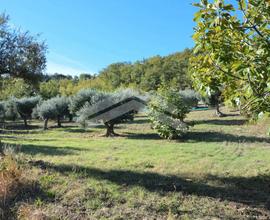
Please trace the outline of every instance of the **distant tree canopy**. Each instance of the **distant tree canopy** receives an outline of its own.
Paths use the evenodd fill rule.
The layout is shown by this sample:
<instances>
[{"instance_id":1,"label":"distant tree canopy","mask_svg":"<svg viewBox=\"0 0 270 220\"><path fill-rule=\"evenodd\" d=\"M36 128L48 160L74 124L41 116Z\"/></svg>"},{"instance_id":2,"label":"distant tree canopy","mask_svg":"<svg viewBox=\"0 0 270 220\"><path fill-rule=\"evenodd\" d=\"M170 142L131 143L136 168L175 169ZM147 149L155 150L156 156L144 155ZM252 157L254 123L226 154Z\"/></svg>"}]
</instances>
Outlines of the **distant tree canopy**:
<instances>
[{"instance_id":1,"label":"distant tree canopy","mask_svg":"<svg viewBox=\"0 0 270 220\"><path fill-rule=\"evenodd\" d=\"M188 73L189 60L191 56L191 50L187 49L185 51L162 57L158 56L132 63L122 62L124 63L115 63L102 70L98 75L94 74L93 75L84 73L79 75L79 77L68 76L57 73L50 75L43 75L42 79L39 84L38 89L26 80L10 77L0 77L0 90L1 88L0 100L5 100L11 97L19 98L39 95L46 100L59 95L62 96L73 96L83 89L95 89L110 92L118 89L119 88L132 88L144 91L155 91L162 87L172 87L178 90L184 90L192 87L192 82Z\"/></svg>"},{"instance_id":2,"label":"distant tree canopy","mask_svg":"<svg viewBox=\"0 0 270 220\"><path fill-rule=\"evenodd\" d=\"M83 73L79 75L79 80L85 80L92 79L96 76L90 75L92 74Z\"/></svg>"},{"instance_id":3,"label":"distant tree canopy","mask_svg":"<svg viewBox=\"0 0 270 220\"><path fill-rule=\"evenodd\" d=\"M58 80L52 79L47 82L41 82L39 88L39 92L43 99L48 99L52 98L58 95L60 95L60 82Z\"/></svg>"},{"instance_id":4,"label":"distant tree canopy","mask_svg":"<svg viewBox=\"0 0 270 220\"><path fill-rule=\"evenodd\" d=\"M40 42L34 37L29 34L29 32L22 32L16 29L10 28L8 23L9 19L4 13L0 17L0 76L6 75L14 77L18 77L23 78L32 82L36 80L41 77L42 73L45 68L46 62L46 57L45 55L46 51L46 47L44 42Z\"/></svg>"},{"instance_id":5,"label":"distant tree canopy","mask_svg":"<svg viewBox=\"0 0 270 220\"><path fill-rule=\"evenodd\" d=\"M255 117L262 112L270 112L270 20L270 2L263 0L241 0L231 1L236 4L226 4L230 1L218 0L209 1L204 0L194 5L199 7L194 19L197 23L193 37L195 41L194 55L191 60L191 71L195 85L199 89L204 92L221 92L226 99L232 102L238 101L241 105L241 110Z\"/></svg>"},{"instance_id":6,"label":"distant tree canopy","mask_svg":"<svg viewBox=\"0 0 270 220\"><path fill-rule=\"evenodd\" d=\"M187 73L188 71L189 59L191 55L192 51L187 49L182 52L176 53L168 56L160 57L162 56L157 56L146 59L142 61L138 61L134 63L127 63L127 62L111 64L100 72L99 77L104 80L108 87L115 89L121 87L131 87L140 89L145 91L156 90L161 86L172 86L178 89L183 89L191 87L192 83Z\"/></svg>"},{"instance_id":7,"label":"distant tree canopy","mask_svg":"<svg viewBox=\"0 0 270 220\"><path fill-rule=\"evenodd\" d=\"M0 100L6 100L10 97L20 98L32 96L38 93L38 88L37 88L30 83L20 78L7 77L1 78L0 76Z\"/></svg>"}]
</instances>

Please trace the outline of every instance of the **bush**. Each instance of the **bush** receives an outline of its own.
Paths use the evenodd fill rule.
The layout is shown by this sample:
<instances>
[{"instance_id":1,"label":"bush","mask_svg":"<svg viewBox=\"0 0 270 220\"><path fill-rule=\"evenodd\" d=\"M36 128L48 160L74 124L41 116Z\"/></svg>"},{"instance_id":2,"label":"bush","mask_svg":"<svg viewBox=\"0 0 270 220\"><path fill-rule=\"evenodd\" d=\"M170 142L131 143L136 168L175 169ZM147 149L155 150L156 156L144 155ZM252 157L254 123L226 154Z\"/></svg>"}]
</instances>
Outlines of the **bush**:
<instances>
[{"instance_id":1,"label":"bush","mask_svg":"<svg viewBox=\"0 0 270 220\"><path fill-rule=\"evenodd\" d=\"M64 116L68 116L70 115L68 107L70 102L68 98L66 97L62 97L58 96L53 98L52 98L43 102L37 106L37 110L39 117L43 119L44 121L44 128L45 130L49 128L47 126L49 118L50 119L56 119L58 127L61 127L61 120Z\"/></svg>"},{"instance_id":2,"label":"bush","mask_svg":"<svg viewBox=\"0 0 270 220\"><path fill-rule=\"evenodd\" d=\"M25 126L27 127L27 120L30 119L34 109L40 101L42 99L38 96L34 97L27 97L20 99L16 99L15 101L17 110L19 114L24 121Z\"/></svg>"},{"instance_id":3,"label":"bush","mask_svg":"<svg viewBox=\"0 0 270 220\"><path fill-rule=\"evenodd\" d=\"M18 118L18 114L16 106L15 100L16 99L12 98L6 101L4 101L5 114L5 118L6 120L10 120L14 121Z\"/></svg>"},{"instance_id":4,"label":"bush","mask_svg":"<svg viewBox=\"0 0 270 220\"><path fill-rule=\"evenodd\" d=\"M196 92L194 90L188 89L186 90L180 90L179 93L180 95L183 99L186 105L190 107L190 108L195 107L197 107L198 103L201 99L200 95Z\"/></svg>"},{"instance_id":5,"label":"bush","mask_svg":"<svg viewBox=\"0 0 270 220\"><path fill-rule=\"evenodd\" d=\"M186 115L190 110L190 106L188 106L182 96L177 91L169 90L168 91L162 90L159 95L153 97L149 104L149 117L152 123L152 127L156 130L161 137L169 139L172 139L183 136L188 130L188 126L184 121Z\"/></svg>"},{"instance_id":6,"label":"bush","mask_svg":"<svg viewBox=\"0 0 270 220\"><path fill-rule=\"evenodd\" d=\"M105 93L96 91L95 95L92 98L91 102L87 102L81 109L78 113L79 118L77 119L80 123L85 125L87 120L93 120L102 121L106 127L107 131L106 132L106 137L114 136L118 135L114 132L114 126L117 124L132 120L133 120L135 112L139 109L134 108L127 111L128 112L121 111L113 112L118 108L116 107L114 108L115 105L119 106L123 106L129 98L136 96L136 94L131 90L122 90L112 93ZM99 115L94 113L100 112L105 109L109 109L104 112L105 113Z\"/></svg>"}]
</instances>

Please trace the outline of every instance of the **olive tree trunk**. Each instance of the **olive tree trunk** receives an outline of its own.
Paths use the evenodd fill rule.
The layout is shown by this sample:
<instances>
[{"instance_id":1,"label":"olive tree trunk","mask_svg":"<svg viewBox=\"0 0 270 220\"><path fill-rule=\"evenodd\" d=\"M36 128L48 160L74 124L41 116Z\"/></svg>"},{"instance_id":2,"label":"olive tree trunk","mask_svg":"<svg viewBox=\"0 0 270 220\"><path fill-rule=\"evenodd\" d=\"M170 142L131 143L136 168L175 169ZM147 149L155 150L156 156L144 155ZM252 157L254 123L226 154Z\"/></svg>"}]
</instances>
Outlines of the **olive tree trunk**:
<instances>
[{"instance_id":1,"label":"olive tree trunk","mask_svg":"<svg viewBox=\"0 0 270 220\"><path fill-rule=\"evenodd\" d=\"M25 118L23 118L25 128L29 127L28 126L27 119Z\"/></svg>"},{"instance_id":2,"label":"olive tree trunk","mask_svg":"<svg viewBox=\"0 0 270 220\"><path fill-rule=\"evenodd\" d=\"M48 128L48 119L44 119L44 128L42 129L47 130Z\"/></svg>"},{"instance_id":3,"label":"olive tree trunk","mask_svg":"<svg viewBox=\"0 0 270 220\"><path fill-rule=\"evenodd\" d=\"M117 136L119 135L115 133L114 130L114 124L112 123L108 123L106 122L105 124L106 130L107 128L105 136L108 137L112 137Z\"/></svg>"},{"instance_id":4,"label":"olive tree trunk","mask_svg":"<svg viewBox=\"0 0 270 220\"><path fill-rule=\"evenodd\" d=\"M58 127L62 127L61 122L61 117L57 117L57 125Z\"/></svg>"}]
</instances>

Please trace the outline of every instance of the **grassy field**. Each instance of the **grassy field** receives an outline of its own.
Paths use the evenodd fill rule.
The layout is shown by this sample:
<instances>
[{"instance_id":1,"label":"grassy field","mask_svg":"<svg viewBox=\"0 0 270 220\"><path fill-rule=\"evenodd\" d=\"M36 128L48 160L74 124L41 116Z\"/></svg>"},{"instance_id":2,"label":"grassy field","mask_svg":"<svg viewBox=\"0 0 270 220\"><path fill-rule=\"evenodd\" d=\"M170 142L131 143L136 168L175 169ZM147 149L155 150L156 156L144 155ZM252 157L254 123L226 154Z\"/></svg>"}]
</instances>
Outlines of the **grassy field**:
<instances>
[{"instance_id":1,"label":"grassy field","mask_svg":"<svg viewBox=\"0 0 270 220\"><path fill-rule=\"evenodd\" d=\"M0 133L3 142L19 145L30 169L32 177L38 179L39 191L14 200L12 207L22 214L39 210L54 219L203 219L270 219L270 140L266 136L266 131L269 120L256 125L248 124L246 120L240 116L234 115L222 118L214 118L212 110L190 113L187 120L193 124L185 139L172 141L160 139L151 128L146 117L138 116L134 122L117 126L116 131L122 136L114 138L108 138L102 137L105 131L103 127L89 128L85 130L72 124L64 124L64 128L56 128L44 131L40 128L41 124L32 123L32 130L18 129L17 125L10 130Z\"/></svg>"}]
</instances>

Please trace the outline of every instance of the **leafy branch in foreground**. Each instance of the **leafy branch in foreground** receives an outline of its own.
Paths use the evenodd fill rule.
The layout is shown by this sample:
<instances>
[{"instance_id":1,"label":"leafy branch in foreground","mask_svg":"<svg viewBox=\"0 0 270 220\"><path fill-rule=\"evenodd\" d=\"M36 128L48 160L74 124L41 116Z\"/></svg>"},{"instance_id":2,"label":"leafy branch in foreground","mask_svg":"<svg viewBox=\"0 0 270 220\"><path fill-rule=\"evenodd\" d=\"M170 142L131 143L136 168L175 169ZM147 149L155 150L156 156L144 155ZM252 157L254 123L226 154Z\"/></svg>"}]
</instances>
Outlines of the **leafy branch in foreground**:
<instances>
[{"instance_id":1,"label":"leafy branch in foreground","mask_svg":"<svg viewBox=\"0 0 270 220\"><path fill-rule=\"evenodd\" d=\"M199 8L194 19L197 24L193 38L196 44L194 51L194 55L190 61L190 72L193 78L195 86L204 94L207 90L218 91L218 88L222 88L222 94L225 99L235 103L235 99L243 107L242 111L248 115L256 118L260 112L270 112L270 38L270 2L262 0L237 0L238 8L232 4L227 4L222 0L217 0L211 1L204 0L193 5Z\"/></svg>"}]
</instances>

